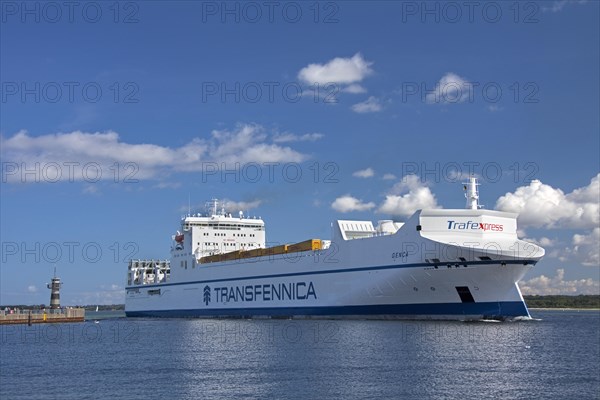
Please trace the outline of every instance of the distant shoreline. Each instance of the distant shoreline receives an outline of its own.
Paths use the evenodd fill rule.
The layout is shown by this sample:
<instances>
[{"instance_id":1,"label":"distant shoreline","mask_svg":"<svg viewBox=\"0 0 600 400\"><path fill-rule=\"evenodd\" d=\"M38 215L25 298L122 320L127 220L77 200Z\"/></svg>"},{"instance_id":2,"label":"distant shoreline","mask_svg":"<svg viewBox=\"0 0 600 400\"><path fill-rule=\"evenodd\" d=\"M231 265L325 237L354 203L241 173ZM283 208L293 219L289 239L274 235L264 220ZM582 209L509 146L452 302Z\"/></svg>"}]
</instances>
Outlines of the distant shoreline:
<instances>
[{"instance_id":1,"label":"distant shoreline","mask_svg":"<svg viewBox=\"0 0 600 400\"><path fill-rule=\"evenodd\" d=\"M577 295L573 296L563 295L524 295L523 297L528 308L533 309L553 309L576 310L596 310L600 309L600 295Z\"/></svg>"}]
</instances>

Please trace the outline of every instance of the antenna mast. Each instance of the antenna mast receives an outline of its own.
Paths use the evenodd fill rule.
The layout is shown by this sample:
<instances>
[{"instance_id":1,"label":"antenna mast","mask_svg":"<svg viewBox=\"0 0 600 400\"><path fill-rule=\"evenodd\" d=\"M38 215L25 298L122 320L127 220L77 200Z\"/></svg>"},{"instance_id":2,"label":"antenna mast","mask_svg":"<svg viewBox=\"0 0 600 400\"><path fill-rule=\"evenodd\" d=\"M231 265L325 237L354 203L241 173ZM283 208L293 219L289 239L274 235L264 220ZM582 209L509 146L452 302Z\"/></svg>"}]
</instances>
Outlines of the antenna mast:
<instances>
[{"instance_id":1,"label":"antenna mast","mask_svg":"<svg viewBox=\"0 0 600 400\"><path fill-rule=\"evenodd\" d=\"M466 200L466 208L469 209L476 210L482 207L478 202L479 198L479 195L477 187L479 184L476 177L471 176L468 182L463 183L464 187Z\"/></svg>"}]
</instances>

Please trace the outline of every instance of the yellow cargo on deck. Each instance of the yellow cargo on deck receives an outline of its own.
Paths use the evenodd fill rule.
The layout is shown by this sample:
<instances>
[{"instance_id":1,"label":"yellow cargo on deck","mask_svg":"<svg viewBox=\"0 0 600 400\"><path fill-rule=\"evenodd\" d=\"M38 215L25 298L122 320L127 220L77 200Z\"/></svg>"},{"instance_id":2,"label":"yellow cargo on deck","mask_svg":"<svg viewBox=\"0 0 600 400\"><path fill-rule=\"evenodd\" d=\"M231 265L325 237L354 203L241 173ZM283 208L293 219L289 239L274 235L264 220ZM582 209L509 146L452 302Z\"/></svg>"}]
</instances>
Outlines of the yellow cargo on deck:
<instances>
[{"instance_id":1,"label":"yellow cargo on deck","mask_svg":"<svg viewBox=\"0 0 600 400\"><path fill-rule=\"evenodd\" d=\"M202 257L199 262L203 264L215 262L227 261L258 257L300 252L322 250L322 241L319 239L311 239L305 241L289 245L280 245L264 249L262 248L245 251L239 250L222 254L218 254Z\"/></svg>"}]
</instances>

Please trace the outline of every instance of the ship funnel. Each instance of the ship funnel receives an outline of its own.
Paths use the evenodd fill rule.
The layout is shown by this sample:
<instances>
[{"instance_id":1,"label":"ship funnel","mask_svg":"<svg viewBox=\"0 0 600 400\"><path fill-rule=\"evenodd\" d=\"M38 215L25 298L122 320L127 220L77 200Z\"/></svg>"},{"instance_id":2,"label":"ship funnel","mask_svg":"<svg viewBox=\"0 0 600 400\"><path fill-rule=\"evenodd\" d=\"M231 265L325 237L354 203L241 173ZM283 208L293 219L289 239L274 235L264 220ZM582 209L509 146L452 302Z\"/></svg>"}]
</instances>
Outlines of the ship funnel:
<instances>
[{"instance_id":1,"label":"ship funnel","mask_svg":"<svg viewBox=\"0 0 600 400\"><path fill-rule=\"evenodd\" d=\"M476 210L482 207L478 202L479 196L477 187L479 184L476 177L471 176L468 182L463 183L464 187L466 200L466 209Z\"/></svg>"}]
</instances>

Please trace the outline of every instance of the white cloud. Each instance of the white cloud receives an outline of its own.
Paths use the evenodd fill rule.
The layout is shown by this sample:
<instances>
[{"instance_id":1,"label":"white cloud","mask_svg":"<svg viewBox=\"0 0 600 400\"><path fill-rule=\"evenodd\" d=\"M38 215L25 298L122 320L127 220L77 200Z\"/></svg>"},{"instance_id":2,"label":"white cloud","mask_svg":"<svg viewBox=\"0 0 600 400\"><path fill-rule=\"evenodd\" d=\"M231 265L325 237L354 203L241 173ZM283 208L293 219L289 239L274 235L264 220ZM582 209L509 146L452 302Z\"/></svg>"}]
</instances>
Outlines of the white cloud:
<instances>
[{"instance_id":1,"label":"white cloud","mask_svg":"<svg viewBox=\"0 0 600 400\"><path fill-rule=\"evenodd\" d=\"M524 238L523 240L537 244L546 249L546 257L557 259L564 264L574 265L577 264L586 267L600 267L600 226L593 229L574 234L569 242L562 241L556 238L552 239L545 237L537 238L527 238L525 235L519 236Z\"/></svg>"},{"instance_id":2,"label":"white cloud","mask_svg":"<svg viewBox=\"0 0 600 400\"><path fill-rule=\"evenodd\" d=\"M426 95L426 102L430 104L437 104L441 103L445 104L452 103L459 103L463 102L469 98L473 89L473 85L463 78L451 72L449 72L440 79L434 90Z\"/></svg>"},{"instance_id":3,"label":"white cloud","mask_svg":"<svg viewBox=\"0 0 600 400\"><path fill-rule=\"evenodd\" d=\"M373 96L371 96L363 102L358 103L351 106L352 110L357 113L363 113L378 112L382 110L383 108L380 100Z\"/></svg>"},{"instance_id":4,"label":"white cloud","mask_svg":"<svg viewBox=\"0 0 600 400\"><path fill-rule=\"evenodd\" d=\"M551 239L547 237L544 236L540 238L527 237L527 235L525 231L521 229L517 229L517 236L523 240L527 242L533 243L545 248L557 246L559 243L558 239Z\"/></svg>"},{"instance_id":5,"label":"white cloud","mask_svg":"<svg viewBox=\"0 0 600 400\"><path fill-rule=\"evenodd\" d=\"M227 212L233 213L241 211L245 212L251 209L257 208L264 202L258 198L254 200L245 202L246 201L240 201L238 202L227 199L223 201L223 206Z\"/></svg>"},{"instance_id":6,"label":"white cloud","mask_svg":"<svg viewBox=\"0 0 600 400\"><path fill-rule=\"evenodd\" d=\"M344 213L355 211L366 211L371 209L375 207L375 203L371 202L367 203L363 203L362 200L357 199L349 195L345 195L336 199L331 205L333 209L339 212Z\"/></svg>"},{"instance_id":7,"label":"white cloud","mask_svg":"<svg viewBox=\"0 0 600 400\"><path fill-rule=\"evenodd\" d=\"M237 162L241 164L253 162L259 163L272 162L302 162L306 157L288 147L284 147L274 144L265 143L267 136L261 126L257 125L238 125L237 129L232 131L224 130L214 130L212 133L213 140L209 145L209 150L208 154L212 159L232 164Z\"/></svg>"},{"instance_id":8,"label":"white cloud","mask_svg":"<svg viewBox=\"0 0 600 400\"><path fill-rule=\"evenodd\" d=\"M471 177L474 177L480 180L481 180L481 175L476 173L471 173L468 171L463 171L459 166L459 169L454 168L456 167L451 166L447 171L447 177L450 182L456 182L460 181L467 180Z\"/></svg>"},{"instance_id":9,"label":"white cloud","mask_svg":"<svg viewBox=\"0 0 600 400\"><path fill-rule=\"evenodd\" d=\"M363 170L359 170L355 172L352 174L354 177L363 178L369 178L374 176L375 174L374 170L370 167Z\"/></svg>"},{"instance_id":10,"label":"white cloud","mask_svg":"<svg viewBox=\"0 0 600 400\"><path fill-rule=\"evenodd\" d=\"M34 285L29 285L27 289L29 293L36 293L38 290L36 286Z\"/></svg>"},{"instance_id":11,"label":"white cloud","mask_svg":"<svg viewBox=\"0 0 600 400\"><path fill-rule=\"evenodd\" d=\"M553 1L551 7L543 6L540 8L545 12L559 12L568 4L572 5L575 4L583 4L587 3L587 0L556 0L558 1Z\"/></svg>"},{"instance_id":12,"label":"white cloud","mask_svg":"<svg viewBox=\"0 0 600 400\"><path fill-rule=\"evenodd\" d=\"M398 183L391 189L390 194L386 195L386 198L379 208L377 212L396 216L409 216L419 209L426 209L439 208L436 198L429 188L421 183L418 176L414 175L409 175L404 177L402 181Z\"/></svg>"},{"instance_id":13,"label":"white cloud","mask_svg":"<svg viewBox=\"0 0 600 400\"><path fill-rule=\"evenodd\" d=\"M394 180L398 178L393 174L389 173L388 173L387 173L383 175L382 179L385 180Z\"/></svg>"},{"instance_id":14,"label":"white cloud","mask_svg":"<svg viewBox=\"0 0 600 400\"><path fill-rule=\"evenodd\" d=\"M487 108L490 112L495 112L502 111L503 109L503 108L497 105L493 104L492 105L488 105Z\"/></svg>"},{"instance_id":15,"label":"white cloud","mask_svg":"<svg viewBox=\"0 0 600 400\"><path fill-rule=\"evenodd\" d=\"M495 206L496 210L515 212L519 213L519 225L526 226L552 228L593 228L598 226L600 222L600 203L600 173L590 180L590 185L575 190L565 195L562 190L556 189L537 180L532 181L529 185L520 187L513 193L507 193L498 199Z\"/></svg>"},{"instance_id":16,"label":"white cloud","mask_svg":"<svg viewBox=\"0 0 600 400\"><path fill-rule=\"evenodd\" d=\"M546 237L542 237L538 240L532 240L533 242L543 247L551 247L555 245L556 241L552 239Z\"/></svg>"},{"instance_id":17,"label":"white cloud","mask_svg":"<svg viewBox=\"0 0 600 400\"><path fill-rule=\"evenodd\" d=\"M367 91L367 89L362 86L358 84L352 84L342 89L343 92L345 92L353 94L357 94L366 93Z\"/></svg>"},{"instance_id":18,"label":"white cloud","mask_svg":"<svg viewBox=\"0 0 600 400\"><path fill-rule=\"evenodd\" d=\"M98 194L99 191L97 186L92 184L88 184L90 185L87 185L83 188L82 193L91 195Z\"/></svg>"},{"instance_id":19,"label":"white cloud","mask_svg":"<svg viewBox=\"0 0 600 400\"><path fill-rule=\"evenodd\" d=\"M555 247L555 250L548 253L548 257L555 257L564 262L578 263L587 266L600 266L600 230L599 226L600 200L600 173L590 180L589 185L576 189L566 194L561 190L536 180L531 182L528 186L519 187L514 193L508 193L498 199L496 203L496 209L503 211L510 211L519 213L519 226L553 229L582 229L585 231L574 234L570 245L558 247L556 241L543 237L539 240L527 239L544 247Z\"/></svg>"},{"instance_id":20,"label":"white cloud","mask_svg":"<svg viewBox=\"0 0 600 400\"><path fill-rule=\"evenodd\" d=\"M600 227L595 227L590 234L575 234L572 240L573 248L572 250L574 255L580 259L582 264L586 266L600 266Z\"/></svg>"},{"instance_id":21,"label":"white cloud","mask_svg":"<svg viewBox=\"0 0 600 400\"><path fill-rule=\"evenodd\" d=\"M247 217L246 212L252 209L258 208L264 201L260 199L256 199L248 201L236 201L227 199L219 200L219 207L218 212L220 212L222 207L226 212L231 213L235 216L238 216L238 211L243 211L245 216ZM207 208L211 207L208 203L204 203L191 208L194 210L201 210L202 212L207 211ZM187 213L189 210L189 206L185 205L180 207L178 211Z\"/></svg>"},{"instance_id":22,"label":"white cloud","mask_svg":"<svg viewBox=\"0 0 600 400\"><path fill-rule=\"evenodd\" d=\"M325 136L320 133L310 133L301 135L297 135L292 133L282 133L274 136L273 138L273 142L278 143L293 142L306 141L313 142L319 140Z\"/></svg>"},{"instance_id":23,"label":"white cloud","mask_svg":"<svg viewBox=\"0 0 600 400\"><path fill-rule=\"evenodd\" d=\"M196 138L181 147L172 147L149 144L132 144L122 141L119 134L113 131L92 133L77 131L69 133L49 134L35 137L31 136L25 131L21 131L9 138L0 137L1 153L3 161L14 169L9 172L3 169L3 177L8 182L40 182L85 180L92 183L99 175L100 179L115 180L115 165L119 166L117 179L153 179L176 171L201 171L206 162L229 163L228 168L232 168L236 163L299 162L305 160L307 156L291 148L268 142L268 136L261 125L240 124L233 130L213 130L209 139ZM303 136L299 140L317 140L320 134L310 134ZM37 172L35 176L22 174L21 171L35 169L37 165Z\"/></svg>"},{"instance_id":24,"label":"white cloud","mask_svg":"<svg viewBox=\"0 0 600 400\"><path fill-rule=\"evenodd\" d=\"M565 269L557 269L555 277L547 277L544 275L527 280L518 283L524 295L566 295L585 294L596 295L600 294L600 286L598 281L591 278L567 281L564 278Z\"/></svg>"},{"instance_id":25,"label":"white cloud","mask_svg":"<svg viewBox=\"0 0 600 400\"><path fill-rule=\"evenodd\" d=\"M325 64L310 64L299 71L298 76L299 79L310 85L317 83L322 84L334 83L335 84L351 84L362 81L365 77L369 75L373 72L370 67L373 63L365 60L359 52L350 58L342 58L338 57L331 60Z\"/></svg>"}]
</instances>

